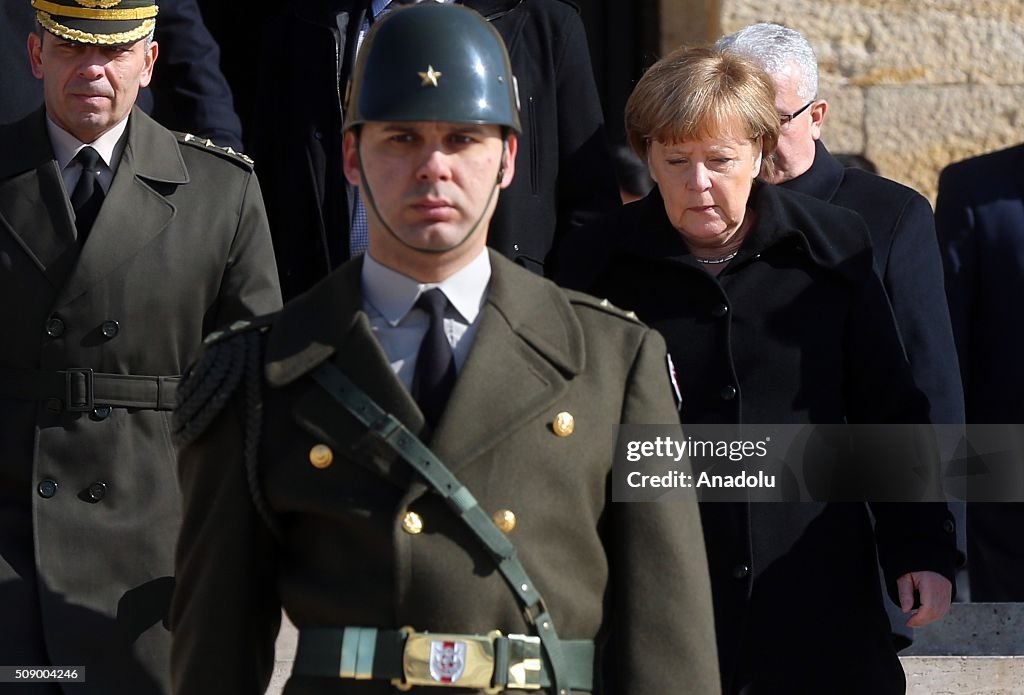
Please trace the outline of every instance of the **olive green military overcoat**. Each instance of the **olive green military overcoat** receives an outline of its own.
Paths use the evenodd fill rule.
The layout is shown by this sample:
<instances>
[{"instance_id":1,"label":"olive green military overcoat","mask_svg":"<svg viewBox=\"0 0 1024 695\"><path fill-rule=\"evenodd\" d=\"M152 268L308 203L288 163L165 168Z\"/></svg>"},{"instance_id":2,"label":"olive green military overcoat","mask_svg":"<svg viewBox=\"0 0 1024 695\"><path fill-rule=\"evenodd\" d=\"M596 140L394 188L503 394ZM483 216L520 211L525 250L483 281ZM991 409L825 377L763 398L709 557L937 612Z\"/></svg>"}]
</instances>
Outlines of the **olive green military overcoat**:
<instances>
[{"instance_id":1,"label":"olive green military overcoat","mask_svg":"<svg viewBox=\"0 0 1024 695\"><path fill-rule=\"evenodd\" d=\"M38 370L57 377L60 371L78 367L102 373L160 376L178 376L199 353L204 335L221 324L279 308L280 298L270 236L257 182L248 162L200 144L187 144L136 109L129 117L126 146L102 209L81 252L75 238L74 218L40 110L0 129L0 350L0 421L0 664L86 666L86 683L63 688L65 694L144 695L169 691L169 634L166 617L172 589L173 554L180 518L180 503L170 431L171 411L120 407L80 412L62 410L63 389L33 397L18 390L9 370Z\"/></svg>"},{"instance_id":2,"label":"olive green military overcoat","mask_svg":"<svg viewBox=\"0 0 1024 695\"><path fill-rule=\"evenodd\" d=\"M177 558L178 584L172 611L172 674L178 695L263 693L273 665L273 646L282 605L298 628L352 626L484 634L492 630L532 634L517 603L487 554L442 501L393 456L371 448L356 420L311 378L310 371L328 359L414 432L423 432L423 416L391 369L360 308L361 258L346 264L275 317L266 335L259 484L284 532L284 543L276 544L254 507L245 474L241 398L178 455L185 511ZM562 639L594 639L605 645L604 663L614 675L598 692L620 695L705 695L719 691L708 578L696 504L693 500L636 504L610 502L614 426L618 423L677 423L662 338L616 310L582 294L568 293L491 252L492 275L474 344L431 441L433 449L490 513L508 509L517 520L509 537L545 600ZM291 676L286 694L397 693L387 682ZM321 444L331 448L333 460L326 468L311 465L310 449ZM575 428L561 437L551 425L559 413L571 413ZM419 516L423 530L411 534L402 523L410 511ZM418 688L415 692L441 694L444 689Z\"/></svg>"}]
</instances>

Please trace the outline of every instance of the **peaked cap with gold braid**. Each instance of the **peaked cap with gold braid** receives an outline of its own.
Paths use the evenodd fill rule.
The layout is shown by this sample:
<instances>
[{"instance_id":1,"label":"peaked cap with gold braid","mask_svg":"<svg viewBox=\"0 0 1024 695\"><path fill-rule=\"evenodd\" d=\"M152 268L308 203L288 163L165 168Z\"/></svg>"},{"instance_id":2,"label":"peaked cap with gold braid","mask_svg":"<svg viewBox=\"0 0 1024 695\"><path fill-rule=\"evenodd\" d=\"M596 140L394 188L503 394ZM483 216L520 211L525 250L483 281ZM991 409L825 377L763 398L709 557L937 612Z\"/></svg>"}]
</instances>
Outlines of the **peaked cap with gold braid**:
<instances>
[{"instance_id":1,"label":"peaked cap with gold braid","mask_svg":"<svg viewBox=\"0 0 1024 695\"><path fill-rule=\"evenodd\" d=\"M36 9L36 19L42 27L54 35L73 42L110 46L131 44L147 36L153 31L158 8L154 0L31 0L32 7Z\"/></svg>"}]
</instances>

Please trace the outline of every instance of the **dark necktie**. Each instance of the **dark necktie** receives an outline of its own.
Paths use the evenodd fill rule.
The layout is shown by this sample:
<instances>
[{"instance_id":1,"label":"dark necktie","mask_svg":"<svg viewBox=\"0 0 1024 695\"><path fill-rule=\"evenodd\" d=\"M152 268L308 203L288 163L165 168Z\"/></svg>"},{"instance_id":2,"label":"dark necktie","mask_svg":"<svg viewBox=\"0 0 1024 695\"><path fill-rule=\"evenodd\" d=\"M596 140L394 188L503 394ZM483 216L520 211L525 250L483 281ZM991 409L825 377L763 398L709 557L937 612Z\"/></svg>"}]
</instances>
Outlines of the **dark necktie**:
<instances>
[{"instance_id":1,"label":"dark necktie","mask_svg":"<svg viewBox=\"0 0 1024 695\"><path fill-rule=\"evenodd\" d=\"M440 289L434 288L422 294L415 305L430 315L430 324L419 350L413 382L413 395L430 426L436 427L456 379L455 363L452 349L444 330L443 321L448 302L447 298Z\"/></svg>"},{"instance_id":2,"label":"dark necktie","mask_svg":"<svg viewBox=\"0 0 1024 695\"><path fill-rule=\"evenodd\" d=\"M86 146L80 150L74 159L81 166L82 170L79 180L71 196L71 201L76 217L76 225L77 239L80 246L84 245L105 197L98 176L101 157L92 147Z\"/></svg>"}]
</instances>

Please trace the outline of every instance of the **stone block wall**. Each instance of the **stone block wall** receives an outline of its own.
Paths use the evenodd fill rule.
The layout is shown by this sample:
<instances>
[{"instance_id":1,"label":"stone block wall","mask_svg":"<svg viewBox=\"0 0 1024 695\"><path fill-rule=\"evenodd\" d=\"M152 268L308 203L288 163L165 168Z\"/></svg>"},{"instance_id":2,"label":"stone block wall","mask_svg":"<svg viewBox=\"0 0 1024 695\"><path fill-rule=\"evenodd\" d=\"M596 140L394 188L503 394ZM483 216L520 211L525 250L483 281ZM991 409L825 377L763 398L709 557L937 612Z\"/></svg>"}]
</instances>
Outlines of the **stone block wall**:
<instances>
[{"instance_id":1,"label":"stone block wall","mask_svg":"<svg viewBox=\"0 0 1024 695\"><path fill-rule=\"evenodd\" d=\"M875 162L882 174L916 188L934 202L939 171L950 162L1024 141L1024 0L661 0L661 45L663 52L684 43L703 42L761 20L783 23L805 34L817 51L820 68L820 96L830 103L823 139L833 152L861 153Z\"/></svg>"}]
</instances>

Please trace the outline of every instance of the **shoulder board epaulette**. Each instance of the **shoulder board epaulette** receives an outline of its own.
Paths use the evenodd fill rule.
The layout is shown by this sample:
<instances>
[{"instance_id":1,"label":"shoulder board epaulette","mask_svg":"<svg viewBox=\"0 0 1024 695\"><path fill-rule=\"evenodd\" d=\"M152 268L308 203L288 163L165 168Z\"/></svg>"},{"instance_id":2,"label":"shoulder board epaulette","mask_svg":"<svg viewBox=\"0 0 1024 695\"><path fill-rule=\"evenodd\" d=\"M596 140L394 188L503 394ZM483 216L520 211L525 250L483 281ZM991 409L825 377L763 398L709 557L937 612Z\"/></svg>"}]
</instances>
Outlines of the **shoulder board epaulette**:
<instances>
[{"instance_id":1,"label":"shoulder board epaulette","mask_svg":"<svg viewBox=\"0 0 1024 695\"><path fill-rule=\"evenodd\" d=\"M229 147L223 147L216 145L213 141L208 138L204 138L188 133L177 133L176 131L175 135L180 142L211 153L233 162L250 170L254 167L254 163L253 159L242 153L236 151Z\"/></svg>"},{"instance_id":2,"label":"shoulder board epaulette","mask_svg":"<svg viewBox=\"0 0 1024 695\"><path fill-rule=\"evenodd\" d=\"M638 324L642 323L638 318L635 312L622 309L613 304L607 299L594 297L584 293L572 291L567 291L568 296L571 303L589 307L617 317L631 321Z\"/></svg>"},{"instance_id":3,"label":"shoulder board epaulette","mask_svg":"<svg viewBox=\"0 0 1024 695\"><path fill-rule=\"evenodd\" d=\"M269 329L277 315L277 311L272 313L236 321L224 328L212 332L203 340L204 346L209 346L221 342L239 334L251 331L265 331Z\"/></svg>"}]
</instances>

